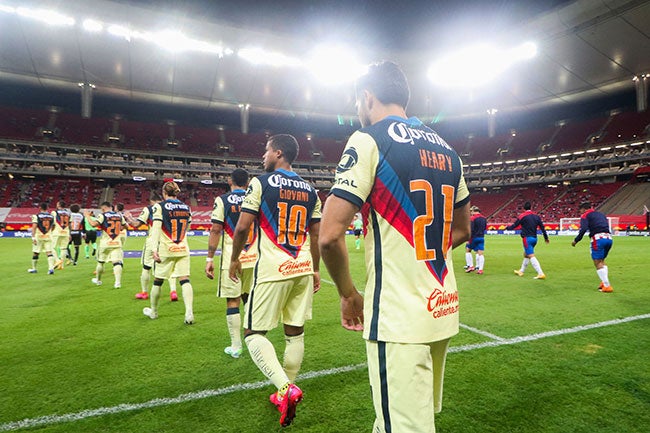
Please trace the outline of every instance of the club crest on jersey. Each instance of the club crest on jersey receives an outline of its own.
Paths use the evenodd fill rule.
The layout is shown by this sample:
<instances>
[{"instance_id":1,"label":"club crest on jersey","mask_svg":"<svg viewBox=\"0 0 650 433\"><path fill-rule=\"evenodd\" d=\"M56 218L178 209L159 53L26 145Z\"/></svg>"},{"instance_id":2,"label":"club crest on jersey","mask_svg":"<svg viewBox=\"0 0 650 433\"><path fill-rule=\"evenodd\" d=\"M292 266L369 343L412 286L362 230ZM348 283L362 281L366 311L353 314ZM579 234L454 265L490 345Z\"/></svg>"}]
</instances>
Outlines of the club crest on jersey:
<instances>
[{"instance_id":1,"label":"club crest on jersey","mask_svg":"<svg viewBox=\"0 0 650 433\"><path fill-rule=\"evenodd\" d=\"M392 122L389 126L387 132L388 134L395 142L414 145L416 140L423 139L433 144L439 145L447 149L451 149L452 148L433 131L429 132L426 131L408 127L405 123L399 122Z\"/></svg>"},{"instance_id":2,"label":"club crest on jersey","mask_svg":"<svg viewBox=\"0 0 650 433\"><path fill-rule=\"evenodd\" d=\"M351 148L346 149L342 156L340 161L336 169L336 173L342 173L350 169L357 164L358 160L358 153L354 147L349 147Z\"/></svg>"}]
</instances>

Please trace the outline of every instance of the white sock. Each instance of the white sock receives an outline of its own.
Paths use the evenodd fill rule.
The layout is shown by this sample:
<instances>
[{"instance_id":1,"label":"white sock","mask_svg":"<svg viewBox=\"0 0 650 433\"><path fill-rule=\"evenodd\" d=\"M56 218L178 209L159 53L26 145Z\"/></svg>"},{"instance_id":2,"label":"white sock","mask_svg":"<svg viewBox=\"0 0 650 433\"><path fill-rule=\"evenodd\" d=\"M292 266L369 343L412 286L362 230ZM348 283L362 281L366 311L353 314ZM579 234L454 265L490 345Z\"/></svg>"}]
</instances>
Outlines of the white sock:
<instances>
[{"instance_id":1,"label":"white sock","mask_svg":"<svg viewBox=\"0 0 650 433\"><path fill-rule=\"evenodd\" d=\"M538 274L538 275L543 274L540 263L539 262L536 257L532 257L530 260L530 262L533 267Z\"/></svg>"},{"instance_id":2,"label":"white sock","mask_svg":"<svg viewBox=\"0 0 650 433\"><path fill-rule=\"evenodd\" d=\"M530 261L528 258L524 258L521 266L520 271L521 272L523 273L527 267Z\"/></svg>"},{"instance_id":3,"label":"white sock","mask_svg":"<svg viewBox=\"0 0 650 433\"><path fill-rule=\"evenodd\" d=\"M186 313L186 317L189 316L193 316L193 290L192 286L190 282L185 283L181 285L183 299L185 306Z\"/></svg>"},{"instance_id":4,"label":"white sock","mask_svg":"<svg viewBox=\"0 0 650 433\"><path fill-rule=\"evenodd\" d=\"M47 261L48 259L48 270L52 270L54 269L55 259L53 256L48 256Z\"/></svg>"},{"instance_id":5,"label":"white sock","mask_svg":"<svg viewBox=\"0 0 650 433\"><path fill-rule=\"evenodd\" d=\"M119 265L115 265L113 266L113 270L115 281L115 286L121 286L121 280L123 269L123 267L120 263Z\"/></svg>"},{"instance_id":6,"label":"white sock","mask_svg":"<svg viewBox=\"0 0 650 433\"><path fill-rule=\"evenodd\" d=\"M605 286L610 286L610 283L608 277L608 267L604 265L601 269L597 269L597 273L599 277Z\"/></svg>"},{"instance_id":7,"label":"white sock","mask_svg":"<svg viewBox=\"0 0 650 433\"><path fill-rule=\"evenodd\" d=\"M96 266L96 277L97 281L101 281L102 275L104 268L104 267L103 263L99 263L99 261Z\"/></svg>"},{"instance_id":8,"label":"white sock","mask_svg":"<svg viewBox=\"0 0 650 433\"><path fill-rule=\"evenodd\" d=\"M466 265L470 267L473 266L473 258L471 252L466 252Z\"/></svg>"},{"instance_id":9,"label":"white sock","mask_svg":"<svg viewBox=\"0 0 650 433\"><path fill-rule=\"evenodd\" d=\"M176 292L177 288L176 287L177 279L175 278L169 278L168 280L170 287L170 292Z\"/></svg>"},{"instance_id":10,"label":"white sock","mask_svg":"<svg viewBox=\"0 0 650 433\"><path fill-rule=\"evenodd\" d=\"M32 259L32 269L37 269L37 267L38 259Z\"/></svg>"},{"instance_id":11,"label":"white sock","mask_svg":"<svg viewBox=\"0 0 650 433\"><path fill-rule=\"evenodd\" d=\"M141 273L140 281L141 283L141 291L144 292L148 292L148 288L150 284L151 276L151 270L149 269L143 269Z\"/></svg>"},{"instance_id":12,"label":"white sock","mask_svg":"<svg viewBox=\"0 0 650 433\"><path fill-rule=\"evenodd\" d=\"M283 365L284 370L289 380L293 383L299 372L304 356L304 333L296 336L285 336L285 347Z\"/></svg>"},{"instance_id":13,"label":"white sock","mask_svg":"<svg viewBox=\"0 0 650 433\"><path fill-rule=\"evenodd\" d=\"M245 338L245 340L250 356L260 371L275 385L278 390L285 388L290 381L279 361L272 343L264 336L260 334L251 334Z\"/></svg>"},{"instance_id":14,"label":"white sock","mask_svg":"<svg viewBox=\"0 0 650 433\"><path fill-rule=\"evenodd\" d=\"M227 313L226 318L227 326L231 340L231 347L235 350L242 349L241 332L241 315L237 307L237 312Z\"/></svg>"},{"instance_id":15,"label":"white sock","mask_svg":"<svg viewBox=\"0 0 650 433\"><path fill-rule=\"evenodd\" d=\"M484 259L484 255L477 255L476 261L477 263L477 269L479 270L483 270L485 258Z\"/></svg>"},{"instance_id":16,"label":"white sock","mask_svg":"<svg viewBox=\"0 0 650 433\"><path fill-rule=\"evenodd\" d=\"M150 303L153 314L157 314L158 306L160 295L160 286L153 284L150 295Z\"/></svg>"}]
</instances>

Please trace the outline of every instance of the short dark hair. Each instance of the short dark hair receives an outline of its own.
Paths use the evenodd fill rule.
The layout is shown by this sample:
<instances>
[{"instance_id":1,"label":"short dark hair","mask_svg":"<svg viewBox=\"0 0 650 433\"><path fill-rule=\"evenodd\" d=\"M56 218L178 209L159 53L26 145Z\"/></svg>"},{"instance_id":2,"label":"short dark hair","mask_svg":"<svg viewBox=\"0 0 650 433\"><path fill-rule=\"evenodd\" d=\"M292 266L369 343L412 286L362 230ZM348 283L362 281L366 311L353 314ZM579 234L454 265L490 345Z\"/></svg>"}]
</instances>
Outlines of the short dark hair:
<instances>
[{"instance_id":1,"label":"short dark hair","mask_svg":"<svg viewBox=\"0 0 650 433\"><path fill-rule=\"evenodd\" d=\"M290 165L298 155L299 151L299 145L296 139L292 135L286 134L279 134L271 136L267 141L274 150L281 150L284 158Z\"/></svg>"},{"instance_id":2,"label":"short dark hair","mask_svg":"<svg viewBox=\"0 0 650 433\"><path fill-rule=\"evenodd\" d=\"M71 212L78 213L80 210L80 205L76 204L72 204L70 207Z\"/></svg>"},{"instance_id":3,"label":"short dark hair","mask_svg":"<svg viewBox=\"0 0 650 433\"><path fill-rule=\"evenodd\" d=\"M39 206L40 210L45 211L47 210L48 206L49 205L45 202L41 202Z\"/></svg>"},{"instance_id":4,"label":"short dark hair","mask_svg":"<svg viewBox=\"0 0 650 433\"><path fill-rule=\"evenodd\" d=\"M363 90L369 90L382 104L397 104L406 110L410 97L410 91L407 79L400 67L396 63L388 61L384 61L368 65L367 72L357 79L355 87L357 98Z\"/></svg>"},{"instance_id":5,"label":"short dark hair","mask_svg":"<svg viewBox=\"0 0 650 433\"><path fill-rule=\"evenodd\" d=\"M585 201L580 204L579 209L590 209L592 206L590 202L589 201Z\"/></svg>"},{"instance_id":6,"label":"short dark hair","mask_svg":"<svg viewBox=\"0 0 650 433\"><path fill-rule=\"evenodd\" d=\"M63 208L63 206L64 208L66 204L65 203L63 200L59 200L57 203L58 206Z\"/></svg>"},{"instance_id":7,"label":"short dark hair","mask_svg":"<svg viewBox=\"0 0 650 433\"><path fill-rule=\"evenodd\" d=\"M231 174L231 179L234 185L242 187L244 187L247 185L249 177L249 173L244 169L240 168L236 168Z\"/></svg>"},{"instance_id":8,"label":"short dark hair","mask_svg":"<svg viewBox=\"0 0 650 433\"><path fill-rule=\"evenodd\" d=\"M117 211L122 212L124 209L124 204L120 202L121 203L117 203L116 207Z\"/></svg>"},{"instance_id":9,"label":"short dark hair","mask_svg":"<svg viewBox=\"0 0 650 433\"><path fill-rule=\"evenodd\" d=\"M111 202L105 201L100 204L100 207L109 207L112 211L113 207L113 206Z\"/></svg>"},{"instance_id":10,"label":"short dark hair","mask_svg":"<svg viewBox=\"0 0 650 433\"><path fill-rule=\"evenodd\" d=\"M531 208L531 203L528 201L526 201L523 206L524 210L530 210Z\"/></svg>"}]
</instances>

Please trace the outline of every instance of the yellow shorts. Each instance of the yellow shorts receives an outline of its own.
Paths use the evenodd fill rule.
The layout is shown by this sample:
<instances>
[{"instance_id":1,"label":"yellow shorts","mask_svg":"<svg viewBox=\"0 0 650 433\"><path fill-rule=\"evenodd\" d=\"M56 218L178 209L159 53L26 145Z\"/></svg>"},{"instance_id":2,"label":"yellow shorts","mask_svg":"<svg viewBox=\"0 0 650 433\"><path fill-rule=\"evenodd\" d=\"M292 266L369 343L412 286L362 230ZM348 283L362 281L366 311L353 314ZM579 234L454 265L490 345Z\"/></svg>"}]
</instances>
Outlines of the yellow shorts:
<instances>
[{"instance_id":1,"label":"yellow shorts","mask_svg":"<svg viewBox=\"0 0 650 433\"><path fill-rule=\"evenodd\" d=\"M49 238L39 239L37 238L36 244L35 246L32 242L32 253L51 252L52 250L52 243L51 238L47 237Z\"/></svg>"},{"instance_id":2,"label":"yellow shorts","mask_svg":"<svg viewBox=\"0 0 650 433\"><path fill-rule=\"evenodd\" d=\"M218 290L216 295L221 298L235 298L239 297L244 293L250 293L252 286L254 274L254 267L242 269L242 273L239 278L239 282L235 283L229 277L229 269L222 269L220 273Z\"/></svg>"},{"instance_id":3,"label":"yellow shorts","mask_svg":"<svg viewBox=\"0 0 650 433\"><path fill-rule=\"evenodd\" d=\"M446 355L450 339L426 344L413 344L366 341L369 378L376 417L372 432L383 433L387 431L418 433L435 433L435 413L441 412L442 407L443 381Z\"/></svg>"},{"instance_id":4,"label":"yellow shorts","mask_svg":"<svg viewBox=\"0 0 650 433\"><path fill-rule=\"evenodd\" d=\"M285 280L260 283L254 286L251 290L245 310L244 328L255 331L267 331L276 327L281 319L284 324L298 327L302 327L305 321L311 319L311 313L313 294L313 275L305 275Z\"/></svg>"},{"instance_id":5,"label":"yellow shorts","mask_svg":"<svg viewBox=\"0 0 650 433\"><path fill-rule=\"evenodd\" d=\"M176 278L190 275L190 255L185 256L163 256L160 263L155 263L153 269L154 269L153 274L155 278L160 279Z\"/></svg>"},{"instance_id":6,"label":"yellow shorts","mask_svg":"<svg viewBox=\"0 0 650 433\"><path fill-rule=\"evenodd\" d=\"M52 238L53 244L53 248L60 248L61 250L66 249L69 243L69 234L64 234L66 235L62 235L54 236Z\"/></svg>"},{"instance_id":7,"label":"yellow shorts","mask_svg":"<svg viewBox=\"0 0 650 433\"><path fill-rule=\"evenodd\" d=\"M144 244L142 252L141 262L143 266L148 267L149 269L153 268L154 264L153 254L153 250L149 245L148 239L147 239Z\"/></svg>"},{"instance_id":8,"label":"yellow shorts","mask_svg":"<svg viewBox=\"0 0 650 433\"><path fill-rule=\"evenodd\" d=\"M121 246L108 248L99 246L101 247L98 250L97 257L97 261L101 263L109 262L113 263L122 262L123 260L123 251Z\"/></svg>"}]
</instances>

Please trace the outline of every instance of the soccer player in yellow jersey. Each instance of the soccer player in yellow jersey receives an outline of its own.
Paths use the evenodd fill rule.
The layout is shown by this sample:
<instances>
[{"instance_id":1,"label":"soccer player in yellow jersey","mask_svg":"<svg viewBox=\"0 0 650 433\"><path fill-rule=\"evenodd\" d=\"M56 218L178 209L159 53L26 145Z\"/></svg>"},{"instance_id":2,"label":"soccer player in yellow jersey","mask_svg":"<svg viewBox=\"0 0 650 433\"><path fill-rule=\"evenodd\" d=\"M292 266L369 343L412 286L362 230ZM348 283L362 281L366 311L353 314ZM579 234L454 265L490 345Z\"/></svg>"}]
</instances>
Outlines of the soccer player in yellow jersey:
<instances>
[{"instance_id":1,"label":"soccer player in yellow jersey","mask_svg":"<svg viewBox=\"0 0 650 433\"><path fill-rule=\"evenodd\" d=\"M32 267L27 271L30 273L37 273L37 264L40 252L45 252L48 259L48 274L54 274L55 259L52 252L52 243L51 234L54 224L54 218L51 214L47 212L47 203L40 203L39 208L40 212L32 216L32 254Z\"/></svg>"},{"instance_id":2,"label":"soccer player in yellow jersey","mask_svg":"<svg viewBox=\"0 0 650 433\"><path fill-rule=\"evenodd\" d=\"M68 256L68 246L70 239L69 223L70 217L70 211L65 208L65 202L61 200L57 202L56 209L51 214L54 218L54 226L52 232L52 249L55 259L56 259L55 268L59 269L63 269L65 264L69 264L70 260Z\"/></svg>"},{"instance_id":3,"label":"soccer player in yellow jersey","mask_svg":"<svg viewBox=\"0 0 650 433\"><path fill-rule=\"evenodd\" d=\"M123 269L123 254L122 243L120 239L120 234L126 222L121 214L113 210L111 202L103 202L100 206L101 212L97 217L93 217L88 210L84 215L90 224L101 229L102 233L97 254L96 277L91 280L95 285L102 285L102 276L104 269L104 264L110 261L113 265L113 272L115 280L114 288L120 288Z\"/></svg>"},{"instance_id":4,"label":"soccer player in yellow jersey","mask_svg":"<svg viewBox=\"0 0 650 433\"><path fill-rule=\"evenodd\" d=\"M246 303L253 281L253 268L258 257L257 248L257 228L253 226L249 232L248 238L240 255L239 260L242 265L242 273L236 283L229 278L228 271L232 247L232 239L241 211L241 206L248 186L249 174L245 169L237 168L232 172L228 182L230 186L230 191L215 198L213 211L211 217L212 225L209 237L205 272L209 279L214 279L214 256L219 244L221 249L220 270L217 297L226 298L226 321L231 341L230 345L224 349L225 353L235 358L240 358L242 351L240 305L242 298Z\"/></svg>"},{"instance_id":5,"label":"soccer player in yellow jersey","mask_svg":"<svg viewBox=\"0 0 650 433\"><path fill-rule=\"evenodd\" d=\"M151 241L150 245L153 251L154 264L154 280L150 298L150 307L143 308L143 314L152 319L156 319L158 315L158 306L161 287L165 279L178 277L181 286L183 299L185 306L185 314L184 323L190 325L194 323L193 304L193 289L189 279L190 271L190 249L187 241L186 234L191 222L191 208L176 198L181 190L175 182L169 181L163 185L162 193L164 201L153 205L153 224L151 228Z\"/></svg>"},{"instance_id":6,"label":"soccer player in yellow jersey","mask_svg":"<svg viewBox=\"0 0 650 433\"><path fill-rule=\"evenodd\" d=\"M125 224L122 229L121 233L120 234L120 240L122 243L122 247L123 249L127 239L127 225ZM120 202L116 204L115 208L118 213L123 216L124 216L124 204ZM126 222L126 217L125 220Z\"/></svg>"},{"instance_id":7,"label":"soccer player in yellow jersey","mask_svg":"<svg viewBox=\"0 0 650 433\"><path fill-rule=\"evenodd\" d=\"M334 185L324 208L320 237L321 254L341 296L341 322L345 329L362 330L366 342L369 377L376 416L372 432L380 433L394 432L431 433L435 431L434 413L441 411L445 359L450 338L459 332L458 293L452 265L451 250L467 241L470 233L469 194L463 176L461 160L453 149L433 131L416 118L407 118L405 111L409 97L408 83L399 66L390 61L372 65L356 84L356 105L362 128L350 137L338 166ZM351 219L364 203L363 216L366 222L365 252L367 281L363 298L355 288L350 274L345 233Z\"/></svg>"},{"instance_id":8,"label":"soccer player in yellow jersey","mask_svg":"<svg viewBox=\"0 0 650 433\"><path fill-rule=\"evenodd\" d=\"M145 300L149 299L149 288L151 280L152 269L154 265L153 252L151 244L151 229L144 244L141 257L142 268L140 280L141 284L141 291L135 295L136 299L140 299ZM144 225L150 228L153 224L153 206L163 200L159 193L153 192L149 201L149 206L143 207L140 214L136 220L128 211L124 213L125 219L132 227L137 228ZM170 290L170 299L173 303L178 300L176 289L176 278L169 278Z\"/></svg>"},{"instance_id":9,"label":"soccer player in yellow jersey","mask_svg":"<svg viewBox=\"0 0 650 433\"><path fill-rule=\"evenodd\" d=\"M320 288L318 238L321 213L321 204L315 189L292 171L291 165L298 154L298 143L292 135L280 134L269 138L263 158L264 169L267 173L253 179L249 185L235 230L229 270L230 278L237 282L241 275L240 255L247 241L250 227L257 220L259 253L254 272L254 282L245 308L244 329L245 341L251 357L260 370L268 377L278 390L270 396L270 401L280 410L280 422L283 427L289 425L295 416L296 406L302 399L302 391L293 383L301 365L304 353L304 322L310 318L313 293ZM277 326L281 319L284 325L285 342L284 365L280 364L273 345L266 337L266 333Z\"/></svg>"}]
</instances>

